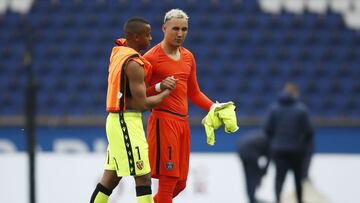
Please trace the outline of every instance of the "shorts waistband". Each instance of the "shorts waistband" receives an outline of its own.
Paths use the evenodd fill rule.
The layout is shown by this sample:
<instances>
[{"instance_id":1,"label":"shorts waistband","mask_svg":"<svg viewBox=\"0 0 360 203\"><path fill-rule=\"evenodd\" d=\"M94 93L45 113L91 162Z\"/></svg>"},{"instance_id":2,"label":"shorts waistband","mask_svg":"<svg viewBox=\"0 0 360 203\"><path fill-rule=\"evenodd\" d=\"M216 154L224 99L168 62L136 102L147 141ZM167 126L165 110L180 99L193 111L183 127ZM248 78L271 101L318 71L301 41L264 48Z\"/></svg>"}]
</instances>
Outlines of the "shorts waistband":
<instances>
[{"instance_id":1,"label":"shorts waistband","mask_svg":"<svg viewBox=\"0 0 360 203\"><path fill-rule=\"evenodd\" d=\"M173 112L168 110L162 109L152 109L151 114L155 115L156 116L170 118L172 118L180 120L187 120L189 116L188 115L184 115Z\"/></svg>"},{"instance_id":2,"label":"shorts waistband","mask_svg":"<svg viewBox=\"0 0 360 203\"><path fill-rule=\"evenodd\" d=\"M141 112L133 111L125 111L124 113L123 111L124 117L142 117L142 113ZM119 117L119 113L109 113L109 116L112 117Z\"/></svg>"}]
</instances>

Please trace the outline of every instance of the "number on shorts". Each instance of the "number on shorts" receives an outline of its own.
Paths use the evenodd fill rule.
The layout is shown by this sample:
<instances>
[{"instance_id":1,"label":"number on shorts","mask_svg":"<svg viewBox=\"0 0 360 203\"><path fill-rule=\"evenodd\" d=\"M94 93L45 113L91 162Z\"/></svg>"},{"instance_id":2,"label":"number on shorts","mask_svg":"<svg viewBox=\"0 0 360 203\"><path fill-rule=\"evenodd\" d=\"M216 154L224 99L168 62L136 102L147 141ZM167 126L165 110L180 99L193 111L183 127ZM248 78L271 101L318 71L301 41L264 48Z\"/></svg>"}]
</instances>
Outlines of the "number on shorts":
<instances>
[{"instance_id":1,"label":"number on shorts","mask_svg":"<svg viewBox=\"0 0 360 203\"><path fill-rule=\"evenodd\" d=\"M141 160L140 152L139 147L140 146L136 146L135 148L137 151L138 155L138 159Z\"/></svg>"},{"instance_id":2,"label":"number on shorts","mask_svg":"<svg viewBox=\"0 0 360 203\"><path fill-rule=\"evenodd\" d=\"M173 159L172 158L172 147L170 146L168 146L169 154L169 160Z\"/></svg>"}]
</instances>

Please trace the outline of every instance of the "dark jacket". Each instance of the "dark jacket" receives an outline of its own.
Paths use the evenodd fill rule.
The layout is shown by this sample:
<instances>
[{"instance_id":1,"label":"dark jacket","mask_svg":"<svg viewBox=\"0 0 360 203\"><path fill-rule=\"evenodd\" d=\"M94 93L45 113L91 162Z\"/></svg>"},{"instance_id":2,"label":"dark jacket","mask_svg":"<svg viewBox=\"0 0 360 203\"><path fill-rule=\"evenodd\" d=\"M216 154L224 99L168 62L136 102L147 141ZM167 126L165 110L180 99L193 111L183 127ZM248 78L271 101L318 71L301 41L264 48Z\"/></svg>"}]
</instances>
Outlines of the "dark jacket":
<instances>
[{"instance_id":1,"label":"dark jacket","mask_svg":"<svg viewBox=\"0 0 360 203\"><path fill-rule=\"evenodd\" d=\"M238 152L239 156L243 159L248 159L257 160L259 157L264 156L268 157L268 150L269 146L268 139L265 135L261 130L258 130L251 132L241 136L239 139L238 148Z\"/></svg>"},{"instance_id":2,"label":"dark jacket","mask_svg":"<svg viewBox=\"0 0 360 203\"><path fill-rule=\"evenodd\" d=\"M304 151L312 139L313 135L313 129L311 125L310 119L305 105L289 94L283 93L279 98L277 102L270 107L269 113L265 120L264 127L264 131L271 141L270 142L270 150L274 151L297 152Z\"/></svg>"}]
</instances>

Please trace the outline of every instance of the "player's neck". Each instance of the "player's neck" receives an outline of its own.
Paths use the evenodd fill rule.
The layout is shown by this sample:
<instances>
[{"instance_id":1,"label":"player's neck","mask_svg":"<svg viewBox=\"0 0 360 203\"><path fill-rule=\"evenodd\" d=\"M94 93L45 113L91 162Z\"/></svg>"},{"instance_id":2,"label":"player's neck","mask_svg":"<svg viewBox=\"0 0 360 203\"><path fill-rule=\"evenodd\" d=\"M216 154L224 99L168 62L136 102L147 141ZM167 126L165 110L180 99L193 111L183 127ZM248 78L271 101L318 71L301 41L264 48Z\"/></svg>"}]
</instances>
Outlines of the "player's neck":
<instances>
[{"instance_id":1,"label":"player's neck","mask_svg":"<svg viewBox=\"0 0 360 203\"><path fill-rule=\"evenodd\" d=\"M137 45L129 41L128 41L126 45L128 47L133 49L138 52L140 52L140 50Z\"/></svg>"},{"instance_id":2,"label":"player's neck","mask_svg":"<svg viewBox=\"0 0 360 203\"><path fill-rule=\"evenodd\" d=\"M178 46L172 46L167 43L163 41L162 40L161 46L165 53L166 54L171 58L175 60L178 60L180 57L180 50Z\"/></svg>"}]
</instances>

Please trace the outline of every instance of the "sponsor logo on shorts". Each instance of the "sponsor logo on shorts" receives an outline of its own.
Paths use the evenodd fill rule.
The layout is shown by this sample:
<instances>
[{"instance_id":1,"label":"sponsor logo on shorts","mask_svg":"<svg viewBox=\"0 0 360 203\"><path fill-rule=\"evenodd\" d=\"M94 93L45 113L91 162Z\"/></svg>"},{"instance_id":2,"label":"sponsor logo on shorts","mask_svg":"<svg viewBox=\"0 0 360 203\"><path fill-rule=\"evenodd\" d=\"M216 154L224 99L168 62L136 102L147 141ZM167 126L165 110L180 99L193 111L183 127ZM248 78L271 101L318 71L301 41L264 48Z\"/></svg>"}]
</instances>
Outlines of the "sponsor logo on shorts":
<instances>
[{"instance_id":1,"label":"sponsor logo on shorts","mask_svg":"<svg viewBox=\"0 0 360 203\"><path fill-rule=\"evenodd\" d=\"M144 164L142 160L140 160L136 162L136 165L139 170L142 170L144 168Z\"/></svg>"},{"instance_id":2,"label":"sponsor logo on shorts","mask_svg":"<svg viewBox=\"0 0 360 203\"><path fill-rule=\"evenodd\" d=\"M167 171L168 170L170 171L173 170L174 166L174 163L170 161L169 160L166 164Z\"/></svg>"}]
</instances>

